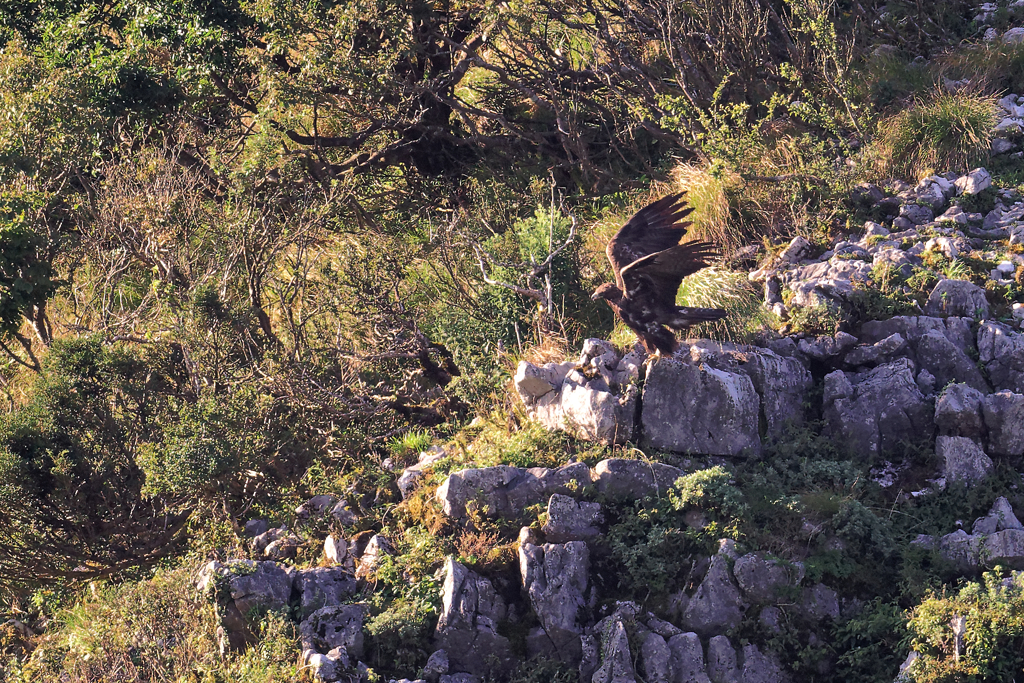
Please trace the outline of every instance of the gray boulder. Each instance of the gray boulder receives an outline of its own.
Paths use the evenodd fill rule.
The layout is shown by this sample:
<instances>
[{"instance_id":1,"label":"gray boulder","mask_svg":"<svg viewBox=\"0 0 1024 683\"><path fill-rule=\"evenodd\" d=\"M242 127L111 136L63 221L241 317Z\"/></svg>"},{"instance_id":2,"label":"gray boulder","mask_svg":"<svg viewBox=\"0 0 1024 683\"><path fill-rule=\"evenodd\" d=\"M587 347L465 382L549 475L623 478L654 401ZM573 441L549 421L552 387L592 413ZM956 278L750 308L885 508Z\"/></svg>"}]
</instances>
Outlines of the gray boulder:
<instances>
[{"instance_id":1,"label":"gray boulder","mask_svg":"<svg viewBox=\"0 0 1024 683\"><path fill-rule=\"evenodd\" d=\"M978 334L978 348L980 360L984 365L994 388L998 391L1009 390L1019 394L1024 394L1024 334L1011 331L1009 327L992 321L983 321L979 327Z\"/></svg>"},{"instance_id":2,"label":"gray boulder","mask_svg":"<svg viewBox=\"0 0 1024 683\"><path fill-rule=\"evenodd\" d=\"M703 651L699 637L694 633L676 634L666 639L663 635L652 632L646 635L640 649L640 669L644 683L711 683L705 671Z\"/></svg>"},{"instance_id":3,"label":"gray boulder","mask_svg":"<svg viewBox=\"0 0 1024 683\"><path fill-rule=\"evenodd\" d=\"M931 316L959 316L983 319L989 317L989 305L985 296L985 290L968 281L944 279L937 283L930 294L925 309L926 313Z\"/></svg>"},{"instance_id":4,"label":"gray boulder","mask_svg":"<svg viewBox=\"0 0 1024 683\"><path fill-rule=\"evenodd\" d=\"M1024 394L1001 391L984 397L982 412L989 435L988 448L993 455L1012 456L1024 455Z\"/></svg>"},{"instance_id":5,"label":"gray boulder","mask_svg":"<svg viewBox=\"0 0 1024 683\"><path fill-rule=\"evenodd\" d=\"M528 404L560 388L566 376L576 365L570 361L560 363L549 363L538 366L526 361L520 361L514 379L516 389L523 401Z\"/></svg>"},{"instance_id":6,"label":"gray boulder","mask_svg":"<svg viewBox=\"0 0 1024 683\"><path fill-rule=\"evenodd\" d=\"M761 653L755 644L748 644L743 647L742 653L743 665L741 683L784 683L791 680L774 657Z\"/></svg>"},{"instance_id":7,"label":"gray boulder","mask_svg":"<svg viewBox=\"0 0 1024 683\"><path fill-rule=\"evenodd\" d=\"M696 633L690 632L672 636L668 640L668 645L670 656L671 683L711 683L705 670L703 649L699 637Z\"/></svg>"},{"instance_id":8,"label":"gray boulder","mask_svg":"<svg viewBox=\"0 0 1024 683\"><path fill-rule=\"evenodd\" d=\"M985 537L982 549L982 557L988 567L998 565L1015 570L1024 569L1024 529L1015 528L998 531Z\"/></svg>"},{"instance_id":9,"label":"gray boulder","mask_svg":"<svg viewBox=\"0 0 1024 683\"><path fill-rule=\"evenodd\" d=\"M984 541L984 536L975 536L967 534L964 530L960 529L938 539L937 546L940 554L955 567L963 571L970 571L979 568L982 564L982 548Z\"/></svg>"},{"instance_id":10,"label":"gray boulder","mask_svg":"<svg viewBox=\"0 0 1024 683\"><path fill-rule=\"evenodd\" d=\"M598 492L607 498L616 499L637 499L649 496L663 495L684 472L680 469L662 463L618 458L600 461L594 471L594 479Z\"/></svg>"},{"instance_id":11,"label":"gray boulder","mask_svg":"<svg viewBox=\"0 0 1024 683\"><path fill-rule=\"evenodd\" d=\"M487 676L493 671L499 671L508 666L511 659L511 651L508 639L498 634L497 627L507 616L506 604L489 581L468 570L450 556L445 563L442 608L435 632L436 647L445 650L448 654L451 667L458 671Z\"/></svg>"},{"instance_id":12,"label":"gray boulder","mask_svg":"<svg viewBox=\"0 0 1024 683\"><path fill-rule=\"evenodd\" d=\"M295 509L296 518L302 520L321 517L338 502L337 496L326 494L320 494L312 497L304 503Z\"/></svg>"},{"instance_id":13,"label":"gray boulder","mask_svg":"<svg viewBox=\"0 0 1024 683\"><path fill-rule=\"evenodd\" d=\"M848 353L845 359L846 363L851 366L874 366L891 359L906 348L907 342L899 333L895 333L872 345L859 346Z\"/></svg>"},{"instance_id":14,"label":"gray boulder","mask_svg":"<svg viewBox=\"0 0 1024 683\"><path fill-rule=\"evenodd\" d=\"M450 474L437 490L436 496L445 514L456 519L467 518L467 505L488 516L514 518L525 508L546 501L553 493L568 493L571 489L586 486L592 483L590 468L582 463L572 463L556 469L540 468L525 469L504 465L494 467L466 469Z\"/></svg>"},{"instance_id":15,"label":"gray boulder","mask_svg":"<svg viewBox=\"0 0 1024 683\"><path fill-rule=\"evenodd\" d=\"M826 377L824 403L824 413L827 431L848 448L851 454L862 458L892 450L901 442L914 442L930 438L933 431L933 406L923 395L915 380L913 365L908 359L900 359L865 372L850 376L838 370Z\"/></svg>"},{"instance_id":16,"label":"gray boulder","mask_svg":"<svg viewBox=\"0 0 1024 683\"><path fill-rule=\"evenodd\" d=\"M688 603L683 616L683 627L704 636L709 636L735 628L741 621L745 605L741 594L732 577L729 566L729 557L727 552L719 551L712 559L707 573Z\"/></svg>"},{"instance_id":17,"label":"gray boulder","mask_svg":"<svg viewBox=\"0 0 1024 683\"><path fill-rule=\"evenodd\" d=\"M298 550L305 544L302 538L292 533L286 533L269 543L264 550L264 555L271 560L281 560L294 558L298 554Z\"/></svg>"},{"instance_id":18,"label":"gray boulder","mask_svg":"<svg viewBox=\"0 0 1024 683\"><path fill-rule=\"evenodd\" d=\"M360 556L359 562L356 568L355 577L358 579L364 579L370 576L375 572L384 556L393 554L394 550L393 546L387 537L380 535L373 535L369 540L365 548Z\"/></svg>"},{"instance_id":19,"label":"gray boulder","mask_svg":"<svg viewBox=\"0 0 1024 683\"><path fill-rule=\"evenodd\" d=\"M1015 515L1009 503L1005 497L998 497L987 516L977 519L972 528L972 535L986 535L1009 529L1024 529L1024 525L1021 524Z\"/></svg>"},{"instance_id":20,"label":"gray boulder","mask_svg":"<svg viewBox=\"0 0 1024 683\"><path fill-rule=\"evenodd\" d=\"M302 620L321 608L338 604L355 594L358 585L352 574L343 567L323 567L304 570L297 572L294 581L300 594L299 619Z\"/></svg>"},{"instance_id":21,"label":"gray boulder","mask_svg":"<svg viewBox=\"0 0 1024 683\"><path fill-rule=\"evenodd\" d=\"M355 571L355 558L350 552L349 545L344 538L330 533L325 539L324 544L324 555L327 561L333 566L337 566L343 568L349 573L354 575Z\"/></svg>"},{"instance_id":22,"label":"gray boulder","mask_svg":"<svg viewBox=\"0 0 1024 683\"><path fill-rule=\"evenodd\" d=\"M237 561L230 566L243 568L251 572L232 576L228 583L229 592L234 605L244 617L264 611L282 611L288 609L296 571L272 561L251 562L247 561Z\"/></svg>"},{"instance_id":23,"label":"gray boulder","mask_svg":"<svg viewBox=\"0 0 1024 683\"><path fill-rule=\"evenodd\" d=\"M944 475L947 481L959 481L969 485L982 480L991 472L993 465L992 461L976 443L967 437L939 436L936 440L936 452L938 456L944 463Z\"/></svg>"},{"instance_id":24,"label":"gray boulder","mask_svg":"<svg viewBox=\"0 0 1024 683\"><path fill-rule=\"evenodd\" d=\"M991 175L983 168L977 168L965 175L958 178L955 182L958 194L972 195L979 193L991 186L992 182Z\"/></svg>"},{"instance_id":25,"label":"gray boulder","mask_svg":"<svg viewBox=\"0 0 1024 683\"><path fill-rule=\"evenodd\" d=\"M671 668L671 654L667 643L664 637L654 632L648 632L641 644L639 656L639 671L645 683L673 683L673 678Z\"/></svg>"},{"instance_id":26,"label":"gray boulder","mask_svg":"<svg viewBox=\"0 0 1024 683\"><path fill-rule=\"evenodd\" d=\"M580 372L573 371L566 377L561 390L560 405L562 416L562 429L579 439L607 444L624 443L632 438L638 390L634 384L626 385L621 392L612 391L604 380L592 381Z\"/></svg>"},{"instance_id":27,"label":"gray boulder","mask_svg":"<svg viewBox=\"0 0 1024 683\"><path fill-rule=\"evenodd\" d=\"M597 536L601 533L598 525L602 523L601 505L597 503L579 502L570 497L559 494L553 494L549 500L547 510L548 520L542 528L546 540L551 543L564 543L568 541L583 541Z\"/></svg>"},{"instance_id":28,"label":"gray boulder","mask_svg":"<svg viewBox=\"0 0 1024 683\"><path fill-rule=\"evenodd\" d=\"M947 386L936 401L935 414L935 424L940 435L968 437L974 439L980 439L984 433L984 423L982 419L982 407L985 397L980 391L962 383L955 383Z\"/></svg>"},{"instance_id":29,"label":"gray boulder","mask_svg":"<svg viewBox=\"0 0 1024 683\"><path fill-rule=\"evenodd\" d=\"M708 646L708 658L707 673L711 683L740 683L740 676L741 672L737 665L737 657L736 652L728 638L723 635L716 635L710 639Z\"/></svg>"},{"instance_id":30,"label":"gray boulder","mask_svg":"<svg viewBox=\"0 0 1024 683\"><path fill-rule=\"evenodd\" d=\"M817 621L824 619L839 619L840 609L836 592L823 584L819 583L807 588L802 591L802 610L809 619Z\"/></svg>"},{"instance_id":31,"label":"gray boulder","mask_svg":"<svg viewBox=\"0 0 1024 683\"><path fill-rule=\"evenodd\" d=\"M628 634L622 617L616 614L603 620L595 627L600 639L600 666L593 674L591 683L637 683L636 675L630 650Z\"/></svg>"},{"instance_id":32,"label":"gray boulder","mask_svg":"<svg viewBox=\"0 0 1024 683\"><path fill-rule=\"evenodd\" d=\"M266 533L269 529L269 523L263 519L255 519L246 522L243 528L243 535L249 538L254 538Z\"/></svg>"},{"instance_id":33,"label":"gray boulder","mask_svg":"<svg viewBox=\"0 0 1024 683\"><path fill-rule=\"evenodd\" d=\"M803 578L804 570L802 563L788 563L768 557L765 553L751 553L738 558L733 567L733 572L736 582L746 598L753 603L768 603L784 598L785 591L794 589Z\"/></svg>"},{"instance_id":34,"label":"gray boulder","mask_svg":"<svg viewBox=\"0 0 1024 683\"><path fill-rule=\"evenodd\" d=\"M365 605L351 604L324 607L312 613L301 622L299 629L300 639L304 652L328 653L341 647L353 665L364 653L363 621L366 615L367 609Z\"/></svg>"},{"instance_id":35,"label":"gray boulder","mask_svg":"<svg viewBox=\"0 0 1024 683\"><path fill-rule=\"evenodd\" d=\"M404 500L410 496L428 469L447 456L445 449L438 446L434 446L419 454L417 463L404 469L397 481L397 485Z\"/></svg>"},{"instance_id":36,"label":"gray boulder","mask_svg":"<svg viewBox=\"0 0 1024 683\"><path fill-rule=\"evenodd\" d=\"M761 443L758 428L760 401L749 376L714 369L705 364L695 365L669 358L664 358L650 365L643 393L642 421L646 446L679 452L729 456L756 455L760 453Z\"/></svg>"},{"instance_id":37,"label":"gray boulder","mask_svg":"<svg viewBox=\"0 0 1024 683\"><path fill-rule=\"evenodd\" d=\"M433 682L437 681L442 676L448 674L450 665L446 650L440 649L432 653L422 671L425 680Z\"/></svg>"},{"instance_id":38,"label":"gray boulder","mask_svg":"<svg viewBox=\"0 0 1024 683\"><path fill-rule=\"evenodd\" d=\"M783 357L766 349L753 349L737 355L739 357L738 370L750 378L754 388L760 398L761 417L765 423L767 436L774 437L781 435L788 425L798 426L804 423L804 400L814 381L807 368L796 359Z\"/></svg>"},{"instance_id":39,"label":"gray boulder","mask_svg":"<svg viewBox=\"0 0 1024 683\"><path fill-rule=\"evenodd\" d=\"M984 393L991 390L971 356L977 352L971 319L958 317L940 318L925 316L899 316L883 321L871 321L862 325L860 332L862 342L872 345L897 333L907 341L907 346L898 352L914 361L917 367L924 369L936 378L937 385L942 386L953 381L964 383Z\"/></svg>"},{"instance_id":40,"label":"gray boulder","mask_svg":"<svg viewBox=\"0 0 1024 683\"><path fill-rule=\"evenodd\" d=\"M905 218L916 225L923 225L930 222L934 219L935 215L934 210L928 207L916 204L905 204L900 207L899 217Z\"/></svg>"},{"instance_id":41,"label":"gray boulder","mask_svg":"<svg viewBox=\"0 0 1024 683\"><path fill-rule=\"evenodd\" d=\"M857 338L845 332L840 331L833 336L824 336L801 339L798 343L798 348L801 353L810 358L823 361L830 360L841 355L855 346L859 342Z\"/></svg>"},{"instance_id":42,"label":"gray boulder","mask_svg":"<svg viewBox=\"0 0 1024 683\"><path fill-rule=\"evenodd\" d=\"M522 586L542 626L528 639L532 655L543 654L566 662L579 661L582 654L580 636L580 611L584 608L589 574L589 554L586 544L580 541L573 541L563 544L550 544L536 545L524 539L519 545L519 555Z\"/></svg>"}]
</instances>

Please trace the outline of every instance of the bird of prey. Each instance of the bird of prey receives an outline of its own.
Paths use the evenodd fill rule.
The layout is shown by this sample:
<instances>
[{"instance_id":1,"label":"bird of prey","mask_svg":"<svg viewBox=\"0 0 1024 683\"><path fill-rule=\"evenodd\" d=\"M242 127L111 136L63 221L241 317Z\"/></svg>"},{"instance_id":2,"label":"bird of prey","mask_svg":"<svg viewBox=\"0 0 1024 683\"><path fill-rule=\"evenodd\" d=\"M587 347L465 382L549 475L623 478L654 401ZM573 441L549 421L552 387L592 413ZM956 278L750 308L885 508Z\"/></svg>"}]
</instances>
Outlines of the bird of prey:
<instances>
[{"instance_id":1,"label":"bird of prey","mask_svg":"<svg viewBox=\"0 0 1024 683\"><path fill-rule=\"evenodd\" d=\"M711 308L682 307L676 305L676 297L683 278L710 265L708 260L720 254L712 243L700 241L679 243L690 223L682 220L692 212L683 199L685 192L667 196L638 211L610 240L606 252L615 274L615 284L604 283L594 291L592 300L604 299L627 326L636 333L649 353L672 355L678 344L673 330L681 330L702 322L720 320L726 316L726 310Z\"/></svg>"}]
</instances>

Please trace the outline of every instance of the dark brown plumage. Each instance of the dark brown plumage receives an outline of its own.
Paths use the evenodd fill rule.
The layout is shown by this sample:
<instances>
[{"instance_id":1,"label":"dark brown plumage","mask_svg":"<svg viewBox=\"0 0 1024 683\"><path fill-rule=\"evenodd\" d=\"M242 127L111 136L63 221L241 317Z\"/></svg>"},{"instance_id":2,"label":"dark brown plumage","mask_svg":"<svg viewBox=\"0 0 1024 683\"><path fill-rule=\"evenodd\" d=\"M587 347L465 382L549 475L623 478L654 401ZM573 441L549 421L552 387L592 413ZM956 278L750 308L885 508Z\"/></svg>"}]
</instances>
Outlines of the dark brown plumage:
<instances>
[{"instance_id":1,"label":"dark brown plumage","mask_svg":"<svg viewBox=\"0 0 1024 683\"><path fill-rule=\"evenodd\" d=\"M672 330L681 330L702 322L718 320L726 317L726 310L676 306L675 299L683 278L710 265L709 260L720 254L712 243L698 241L679 244L691 223L682 220L692 212L683 199L684 193L667 196L638 211L610 240L606 252L614 272L616 283L604 283L593 294L593 299L605 299L627 326L634 330L648 351L671 355L678 345Z\"/></svg>"}]
</instances>

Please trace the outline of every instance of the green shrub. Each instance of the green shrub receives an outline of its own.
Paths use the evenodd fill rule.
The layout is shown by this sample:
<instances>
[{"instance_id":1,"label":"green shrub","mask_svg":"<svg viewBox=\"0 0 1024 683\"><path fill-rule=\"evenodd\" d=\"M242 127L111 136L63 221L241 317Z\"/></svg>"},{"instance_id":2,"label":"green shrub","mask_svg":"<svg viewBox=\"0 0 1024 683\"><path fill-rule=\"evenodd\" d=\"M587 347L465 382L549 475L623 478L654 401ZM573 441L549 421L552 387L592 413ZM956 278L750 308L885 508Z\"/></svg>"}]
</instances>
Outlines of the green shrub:
<instances>
[{"instance_id":1,"label":"green shrub","mask_svg":"<svg viewBox=\"0 0 1024 683\"><path fill-rule=\"evenodd\" d=\"M914 609L908 624L912 648L922 656L910 670L913 680L922 683L953 681L973 682L1014 680L1024 666L1024 591L1020 578L1004 582L998 572L985 573L981 582L969 582L958 591L932 594ZM965 620L959 649L952 624L955 618Z\"/></svg>"}]
</instances>

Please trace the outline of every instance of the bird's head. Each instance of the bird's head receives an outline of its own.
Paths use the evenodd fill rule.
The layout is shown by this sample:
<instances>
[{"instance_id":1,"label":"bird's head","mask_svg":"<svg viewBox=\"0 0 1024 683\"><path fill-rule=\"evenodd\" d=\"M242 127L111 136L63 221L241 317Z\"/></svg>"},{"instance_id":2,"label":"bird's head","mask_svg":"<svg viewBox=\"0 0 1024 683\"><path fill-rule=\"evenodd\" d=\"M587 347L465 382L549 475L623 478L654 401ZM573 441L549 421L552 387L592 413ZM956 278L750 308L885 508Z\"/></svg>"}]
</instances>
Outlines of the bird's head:
<instances>
[{"instance_id":1,"label":"bird's head","mask_svg":"<svg viewBox=\"0 0 1024 683\"><path fill-rule=\"evenodd\" d=\"M611 283L604 283L595 290L591 298L596 301L602 299L613 301L621 298L622 292L617 286Z\"/></svg>"}]
</instances>

